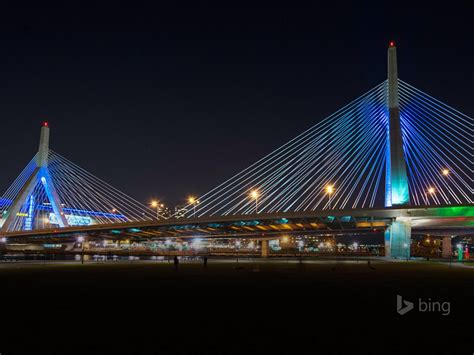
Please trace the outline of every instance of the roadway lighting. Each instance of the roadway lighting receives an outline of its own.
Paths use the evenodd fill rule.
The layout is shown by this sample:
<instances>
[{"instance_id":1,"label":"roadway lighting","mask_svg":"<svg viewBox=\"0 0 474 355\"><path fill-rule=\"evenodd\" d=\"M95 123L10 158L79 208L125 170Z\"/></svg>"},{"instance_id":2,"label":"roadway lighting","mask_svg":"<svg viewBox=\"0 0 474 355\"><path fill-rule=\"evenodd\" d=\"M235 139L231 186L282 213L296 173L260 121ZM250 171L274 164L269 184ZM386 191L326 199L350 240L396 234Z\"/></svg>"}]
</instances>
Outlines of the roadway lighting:
<instances>
[{"instance_id":1,"label":"roadway lighting","mask_svg":"<svg viewBox=\"0 0 474 355\"><path fill-rule=\"evenodd\" d=\"M445 169L442 170L442 175L447 176L449 175L450 171L449 170L445 168Z\"/></svg>"},{"instance_id":2,"label":"roadway lighting","mask_svg":"<svg viewBox=\"0 0 474 355\"><path fill-rule=\"evenodd\" d=\"M328 195L329 201L329 209L331 209L331 204L332 196L335 190L333 185L332 184L328 184L327 186L326 184L325 190Z\"/></svg>"},{"instance_id":3,"label":"roadway lighting","mask_svg":"<svg viewBox=\"0 0 474 355\"><path fill-rule=\"evenodd\" d=\"M189 204L192 204L193 206L193 217L195 217L196 211L196 204L199 204L199 202L196 198L192 197L189 197L188 200Z\"/></svg>"},{"instance_id":4,"label":"roadway lighting","mask_svg":"<svg viewBox=\"0 0 474 355\"><path fill-rule=\"evenodd\" d=\"M256 215L258 212L258 204L259 192L255 189L250 192L250 197L255 200L255 209Z\"/></svg>"},{"instance_id":5,"label":"roadway lighting","mask_svg":"<svg viewBox=\"0 0 474 355\"><path fill-rule=\"evenodd\" d=\"M425 197L428 204L429 202L428 194L430 195L434 195L435 191L436 190L432 187L429 187L426 192L425 195Z\"/></svg>"},{"instance_id":6,"label":"roadway lighting","mask_svg":"<svg viewBox=\"0 0 474 355\"><path fill-rule=\"evenodd\" d=\"M152 201L151 202L151 207L156 208L157 219L159 219L159 208L163 206L163 204L159 204L158 201L154 200Z\"/></svg>"}]
</instances>

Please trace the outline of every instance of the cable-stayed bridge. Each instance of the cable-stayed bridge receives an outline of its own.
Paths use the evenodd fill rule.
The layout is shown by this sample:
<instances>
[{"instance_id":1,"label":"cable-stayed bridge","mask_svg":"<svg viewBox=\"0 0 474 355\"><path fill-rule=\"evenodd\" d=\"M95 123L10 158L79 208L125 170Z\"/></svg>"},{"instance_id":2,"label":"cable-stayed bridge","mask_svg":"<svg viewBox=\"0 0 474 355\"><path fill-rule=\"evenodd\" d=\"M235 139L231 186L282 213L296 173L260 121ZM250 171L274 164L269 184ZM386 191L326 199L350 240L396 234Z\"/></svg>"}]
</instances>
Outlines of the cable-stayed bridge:
<instances>
[{"instance_id":1,"label":"cable-stayed bridge","mask_svg":"<svg viewBox=\"0 0 474 355\"><path fill-rule=\"evenodd\" d=\"M286 233L369 233L385 231L386 256L409 257L411 230L438 230L438 234L448 236L474 230L473 183L473 119L399 79L397 70L396 47L392 42L388 50L388 78L352 102L239 173L193 201L188 207L184 218L162 219L153 211L49 149L49 128L46 123L42 128L39 151L0 200L0 234L5 238L20 240L61 240L83 234L103 238L133 238L144 239L170 237L186 238L197 237L246 237L262 239L262 253L267 254L268 240Z\"/></svg>"}]
</instances>

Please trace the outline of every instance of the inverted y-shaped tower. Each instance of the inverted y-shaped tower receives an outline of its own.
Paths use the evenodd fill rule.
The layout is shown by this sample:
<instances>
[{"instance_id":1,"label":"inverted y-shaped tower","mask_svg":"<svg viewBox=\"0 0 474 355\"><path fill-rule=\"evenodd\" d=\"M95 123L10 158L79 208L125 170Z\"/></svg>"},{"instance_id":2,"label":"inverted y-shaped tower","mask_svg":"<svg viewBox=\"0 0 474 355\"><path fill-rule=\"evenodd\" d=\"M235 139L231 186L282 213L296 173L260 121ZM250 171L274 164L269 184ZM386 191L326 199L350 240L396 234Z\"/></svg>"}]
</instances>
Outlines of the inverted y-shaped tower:
<instances>
[{"instance_id":1,"label":"inverted y-shaped tower","mask_svg":"<svg viewBox=\"0 0 474 355\"><path fill-rule=\"evenodd\" d=\"M41 128L40 143L38 153L36 159L37 166L14 200L7 212L5 218L1 231L7 232L25 203L28 203L27 215L24 228L26 230L31 230L33 225L33 220L35 216L35 208L37 204L33 193L36 185L40 182L43 187L57 221L60 227L67 227L68 223L65 215L55 187L51 178L48 168L49 142L50 129L48 123L44 122Z\"/></svg>"}]
</instances>

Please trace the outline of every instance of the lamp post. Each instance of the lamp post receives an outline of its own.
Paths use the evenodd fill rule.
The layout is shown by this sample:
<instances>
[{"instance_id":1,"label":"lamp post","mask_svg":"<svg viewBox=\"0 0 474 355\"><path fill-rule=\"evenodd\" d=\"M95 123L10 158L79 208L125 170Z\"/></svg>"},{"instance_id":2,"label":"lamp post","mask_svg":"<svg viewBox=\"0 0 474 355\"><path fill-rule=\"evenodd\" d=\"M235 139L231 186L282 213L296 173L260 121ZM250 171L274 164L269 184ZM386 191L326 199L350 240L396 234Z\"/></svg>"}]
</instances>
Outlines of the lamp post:
<instances>
[{"instance_id":1,"label":"lamp post","mask_svg":"<svg viewBox=\"0 0 474 355\"><path fill-rule=\"evenodd\" d=\"M158 201L154 200L151 203L151 207L156 208L156 216L158 220L160 217L159 211L164 207L164 205L159 203Z\"/></svg>"},{"instance_id":2,"label":"lamp post","mask_svg":"<svg viewBox=\"0 0 474 355\"><path fill-rule=\"evenodd\" d=\"M334 186L330 184L328 185L326 185L325 190L328 195L329 210L330 208L331 210L331 204L332 196L334 192Z\"/></svg>"},{"instance_id":3,"label":"lamp post","mask_svg":"<svg viewBox=\"0 0 474 355\"><path fill-rule=\"evenodd\" d=\"M434 195L435 191L436 190L432 187L429 187L427 191L425 193L425 198L427 202L427 204L429 204L429 200L428 196L430 195Z\"/></svg>"},{"instance_id":4,"label":"lamp post","mask_svg":"<svg viewBox=\"0 0 474 355\"><path fill-rule=\"evenodd\" d=\"M199 201L194 197L189 197L188 202L193 205L193 216L195 219L196 211L196 204L199 204Z\"/></svg>"},{"instance_id":5,"label":"lamp post","mask_svg":"<svg viewBox=\"0 0 474 355\"><path fill-rule=\"evenodd\" d=\"M255 199L255 213L258 214L258 202L259 192L257 190L253 190L250 192L250 196L254 201Z\"/></svg>"}]
</instances>

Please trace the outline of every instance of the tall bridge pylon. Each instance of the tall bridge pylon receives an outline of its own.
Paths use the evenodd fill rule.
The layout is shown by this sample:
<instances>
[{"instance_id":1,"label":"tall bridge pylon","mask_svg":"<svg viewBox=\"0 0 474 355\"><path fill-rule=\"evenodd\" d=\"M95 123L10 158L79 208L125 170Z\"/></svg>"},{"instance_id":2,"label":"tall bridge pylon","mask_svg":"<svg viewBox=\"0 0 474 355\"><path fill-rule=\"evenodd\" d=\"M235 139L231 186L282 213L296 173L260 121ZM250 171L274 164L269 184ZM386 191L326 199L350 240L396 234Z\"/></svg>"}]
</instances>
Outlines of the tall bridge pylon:
<instances>
[{"instance_id":1,"label":"tall bridge pylon","mask_svg":"<svg viewBox=\"0 0 474 355\"><path fill-rule=\"evenodd\" d=\"M0 232L31 231L31 230L61 228L76 226L86 226L96 224L105 224L144 221L150 221L156 219L156 213L150 209L53 151L49 148L50 128L47 122L42 124L38 152L0 199Z\"/></svg>"},{"instance_id":2,"label":"tall bridge pylon","mask_svg":"<svg viewBox=\"0 0 474 355\"><path fill-rule=\"evenodd\" d=\"M404 154L402 132L400 118L400 112L398 90L398 79L397 56L396 47L394 42L390 42L388 50L388 80L387 84L388 92L388 98L387 103L389 116L387 153L386 164L386 174L385 207L398 206L408 206L410 201L408 179Z\"/></svg>"},{"instance_id":3,"label":"tall bridge pylon","mask_svg":"<svg viewBox=\"0 0 474 355\"><path fill-rule=\"evenodd\" d=\"M406 166L400 117L400 111L398 89L398 75L397 54L396 47L394 42L390 42L388 50L388 78L387 82L388 94L387 104L388 106L388 138L387 147L386 170L385 207L395 207L408 206L410 202L408 178ZM399 218L393 221L390 227L385 231L385 255L393 257L408 258L410 254L411 228L409 220Z\"/></svg>"}]
</instances>

